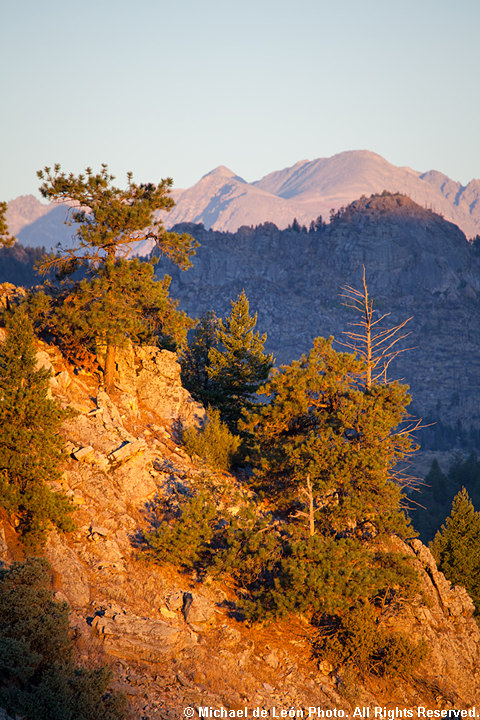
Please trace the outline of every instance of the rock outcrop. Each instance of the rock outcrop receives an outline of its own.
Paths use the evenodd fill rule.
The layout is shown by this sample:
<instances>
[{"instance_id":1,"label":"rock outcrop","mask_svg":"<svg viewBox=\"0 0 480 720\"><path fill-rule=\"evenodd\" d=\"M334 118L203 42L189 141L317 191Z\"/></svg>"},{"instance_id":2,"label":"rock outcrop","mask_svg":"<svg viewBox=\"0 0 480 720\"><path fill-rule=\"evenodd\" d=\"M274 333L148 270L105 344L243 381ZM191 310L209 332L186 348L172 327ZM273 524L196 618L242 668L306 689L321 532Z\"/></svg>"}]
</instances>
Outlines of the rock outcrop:
<instances>
[{"instance_id":1,"label":"rock outcrop","mask_svg":"<svg viewBox=\"0 0 480 720\"><path fill-rule=\"evenodd\" d=\"M427 641L430 653L415 679L391 681L379 678L354 685L342 668L335 668L325 660L312 661L309 625L300 618L261 627L249 628L232 614L234 597L225 578L207 582L153 562L144 551L143 535L156 526L159 502L174 507L180 496L206 482L205 470L194 466L176 442L174 424L179 419L195 416L182 409L191 405L176 383L179 377L174 355L145 348L135 351L120 369L118 392L110 397L98 390L92 377L80 378L65 365L55 350L43 347L56 374L67 372L70 382L52 383L52 391L63 403L74 403L78 414L64 424L66 460L62 486L76 504L76 530L67 536L52 532L46 551L52 567L57 598L68 600L80 655L86 660L101 656L112 662L116 687L126 693L130 703L130 717L154 720L178 717L184 707L243 708L302 708L315 707L352 713L354 706L395 706L412 709L421 704L433 709L467 708L480 703L480 633L473 616L473 604L463 588L453 588L438 571L430 552L418 541L399 545L422 574L422 592L414 602L391 618L396 627ZM235 478L208 473L208 482L217 482L228 508L241 491ZM8 563L15 555L14 530L6 521L0 533L0 559ZM161 392L161 382L170 387L157 403L148 399ZM139 398L136 406L126 404L125 397ZM147 372L156 390L148 389Z\"/></svg>"},{"instance_id":2,"label":"rock outcrop","mask_svg":"<svg viewBox=\"0 0 480 720\"><path fill-rule=\"evenodd\" d=\"M117 350L118 389L127 396L122 399L122 404L133 409L139 406L146 410L155 414L161 419L170 423L179 422L186 427L194 424L198 425L204 418L205 412L202 406L194 400L181 383L181 368L175 353L150 346L134 347L130 346L125 350Z\"/></svg>"}]
</instances>

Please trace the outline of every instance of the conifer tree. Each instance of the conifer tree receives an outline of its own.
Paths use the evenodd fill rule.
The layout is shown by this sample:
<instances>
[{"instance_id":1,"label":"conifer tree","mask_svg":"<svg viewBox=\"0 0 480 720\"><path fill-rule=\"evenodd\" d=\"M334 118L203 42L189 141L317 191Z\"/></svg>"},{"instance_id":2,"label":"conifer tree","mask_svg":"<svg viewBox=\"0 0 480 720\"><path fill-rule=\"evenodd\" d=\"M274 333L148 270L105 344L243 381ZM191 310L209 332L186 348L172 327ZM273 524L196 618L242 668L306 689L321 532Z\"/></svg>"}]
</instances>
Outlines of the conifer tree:
<instances>
[{"instance_id":1,"label":"conifer tree","mask_svg":"<svg viewBox=\"0 0 480 720\"><path fill-rule=\"evenodd\" d=\"M85 350L95 351L99 357L105 356L106 374L110 379L113 375L113 367L108 365L114 361L113 354L106 352L109 347L122 346L126 341L151 343L159 340L162 346L171 349L184 344L188 328L192 327L194 321L177 308L178 302L171 299L168 292L170 281L168 276L159 281L154 278L154 266L136 258L129 261L123 259L105 262L94 278L82 280L47 294L38 292L30 301L30 308L39 329L47 333L53 333L56 342L66 357L73 361Z\"/></svg>"},{"instance_id":2,"label":"conifer tree","mask_svg":"<svg viewBox=\"0 0 480 720\"><path fill-rule=\"evenodd\" d=\"M73 506L63 494L50 489L46 482L60 479L60 466L62 441L58 433L62 421L67 415L48 394L50 372L44 369L36 369L36 359L31 322L21 306L7 322L7 337L0 348L0 504L8 511L15 514L20 522L19 527L26 543L33 545L43 542L49 522L64 530L72 530L73 524L70 515Z\"/></svg>"},{"instance_id":3,"label":"conifer tree","mask_svg":"<svg viewBox=\"0 0 480 720\"><path fill-rule=\"evenodd\" d=\"M210 350L219 346L217 334L219 321L213 309L202 315L192 333L188 345L183 352L180 359L182 371L182 383L192 396L206 407L212 402L212 388L213 382L208 375L209 357Z\"/></svg>"},{"instance_id":4,"label":"conifer tree","mask_svg":"<svg viewBox=\"0 0 480 720\"><path fill-rule=\"evenodd\" d=\"M61 249L59 253L47 256L39 268L44 272L54 270L62 277L69 276L81 266L86 270L90 286L78 284L67 290L66 295L86 295L90 298L96 293L107 291L107 297L89 305L90 317L96 316L97 327L91 329L93 335L102 323L105 323L99 338L106 343L105 382L108 390L113 387L116 346L122 344L129 335L132 323L125 325L125 302L118 303L126 276L131 268L137 279L137 289L143 297L139 303L133 295L127 295L130 301L130 314L135 316L133 322L142 321L145 315L145 299L152 291L153 272L143 276L128 260L133 241L152 240L159 251L184 270L191 265L190 258L194 252L195 242L189 235L166 232L156 214L160 210L169 211L175 204L169 193L172 181L169 177L158 184L135 184L131 172L127 176L127 186L124 190L113 185L114 176L109 173L107 165L102 165L100 172L95 173L89 168L78 176L62 172L59 164L52 169L47 167L37 173L42 183L40 191L45 198L68 204L67 224L76 224L75 247ZM107 282L107 287L98 287L94 281ZM87 303L84 296L80 302Z\"/></svg>"},{"instance_id":5,"label":"conifer tree","mask_svg":"<svg viewBox=\"0 0 480 720\"><path fill-rule=\"evenodd\" d=\"M399 427L406 416L406 407L410 401L406 387L395 383L364 386L365 362L351 354L335 352L331 339L317 338L309 354L274 373L271 380L258 390L270 401L253 409L245 426L253 439L257 478L266 492L274 495L285 510L293 510L298 504L298 497L309 481L317 508L321 508L316 517L317 524L326 534L396 532L407 533L407 525L402 509L403 494L396 481L395 466L413 450L413 441L408 432L403 432Z\"/></svg>"},{"instance_id":6,"label":"conifer tree","mask_svg":"<svg viewBox=\"0 0 480 720\"><path fill-rule=\"evenodd\" d=\"M437 533L434 539L430 544L430 548L439 568L445 575L448 580L454 584L462 585L466 588L475 603L477 614L480 610L480 513L476 511L465 488L460 491L454 498L450 515Z\"/></svg>"},{"instance_id":7,"label":"conifer tree","mask_svg":"<svg viewBox=\"0 0 480 720\"><path fill-rule=\"evenodd\" d=\"M9 233L7 221L6 222L7 202L0 202L0 247L10 247L15 242L15 238Z\"/></svg>"},{"instance_id":8,"label":"conifer tree","mask_svg":"<svg viewBox=\"0 0 480 720\"><path fill-rule=\"evenodd\" d=\"M125 717L125 698L118 693L109 690L112 673L108 666L86 667L75 662L73 644L69 626L69 608L67 603L55 601L51 587L50 569L45 559L30 557L24 562L13 563L9 568L0 568L0 705L13 717L29 720L97 720L100 716L104 720L120 720Z\"/></svg>"},{"instance_id":9,"label":"conifer tree","mask_svg":"<svg viewBox=\"0 0 480 720\"><path fill-rule=\"evenodd\" d=\"M212 347L209 352L208 376L212 382L211 395L211 404L220 409L222 419L232 431L236 431L238 421L244 411L252 407L251 397L266 380L274 362L273 355L263 353L267 334L261 335L254 331L257 321L257 314L251 316L249 312L249 302L244 289L235 302L231 301L231 314L224 320L220 320L217 333L218 347Z\"/></svg>"}]
</instances>

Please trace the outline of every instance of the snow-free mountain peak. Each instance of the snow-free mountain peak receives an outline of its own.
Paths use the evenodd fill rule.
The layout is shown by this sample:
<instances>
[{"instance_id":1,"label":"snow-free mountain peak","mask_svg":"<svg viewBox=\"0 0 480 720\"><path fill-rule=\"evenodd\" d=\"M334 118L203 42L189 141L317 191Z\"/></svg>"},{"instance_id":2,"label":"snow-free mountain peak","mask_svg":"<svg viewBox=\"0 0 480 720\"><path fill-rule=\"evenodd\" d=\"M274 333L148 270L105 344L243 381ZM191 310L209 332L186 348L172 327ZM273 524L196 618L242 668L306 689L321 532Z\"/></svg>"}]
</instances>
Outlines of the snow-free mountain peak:
<instances>
[{"instance_id":1,"label":"snow-free mountain peak","mask_svg":"<svg viewBox=\"0 0 480 720\"><path fill-rule=\"evenodd\" d=\"M209 172L202 176L201 181L207 178L223 178L227 179L232 178L240 182L246 182L244 179L237 175L230 169L224 165L220 165Z\"/></svg>"},{"instance_id":2,"label":"snow-free mountain peak","mask_svg":"<svg viewBox=\"0 0 480 720\"><path fill-rule=\"evenodd\" d=\"M167 228L182 222L202 223L208 228L226 231L234 231L243 225L258 225L268 221L274 223L280 228L285 228L296 218L299 223L308 225L320 215L327 221L331 210L335 211L361 197L383 192L402 193L423 207L431 209L458 225L470 239L480 234L480 180L472 180L465 186L436 170L420 172L409 167L397 167L376 153L367 150L349 150L332 156L300 161L289 167L269 173L256 182L248 183L228 167L221 165L208 172L193 186L184 190L174 190L172 194L177 206L170 212L161 215ZM12 231L17 232L20 242L54 248L63 232L57 226L57 219L49 208L38 203L40 213L46 217L29 219L28 212L15 213L18 223ZM12 209L17 201L8 204Z\"/></svg>"}]
</instances>

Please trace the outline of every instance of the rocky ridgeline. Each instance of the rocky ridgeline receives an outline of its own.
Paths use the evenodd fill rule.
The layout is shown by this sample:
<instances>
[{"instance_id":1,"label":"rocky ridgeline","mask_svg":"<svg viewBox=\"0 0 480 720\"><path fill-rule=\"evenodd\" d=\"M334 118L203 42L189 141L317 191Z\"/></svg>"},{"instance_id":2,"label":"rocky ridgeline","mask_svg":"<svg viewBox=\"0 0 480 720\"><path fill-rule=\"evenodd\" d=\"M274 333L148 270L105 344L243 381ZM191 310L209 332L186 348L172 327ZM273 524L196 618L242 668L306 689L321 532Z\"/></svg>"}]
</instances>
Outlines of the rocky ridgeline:
<instances>
[{"instance_id":1,"label":"rocky ridgeline","mask_svg":"<svg viewBox=\"0 0 480 720\"><path fill-rule=\"evenodd\" d=\"M235 233L208 231L198 225L184 224L176 228L192 233L200 244L191 270L183 274L166 261L160 261L158 273L168 272L172 277L171 294L180 300L180 307L196 318L212 308L220 315L230 312L230 301L245 289L252 310L258 311L258 330L267 333L266 348L275 355L278 364L291 362L310 350L314 337L334 335L340 341L349 323L357 320L353 311L343 307L341 293L344 285L361 288L364 265L370 294L379 313L391 313L386 324L394 325L410 317L410 335L403 345L414 349L401 355L391 368L391 376L403 379L410 385L415 411L421 417L453 426L460 421L465 429L480 428L480 357L477 349L480 332L480 258L458 228L434 213L417 205L406 196L389 194L359 199L319 232L311 233L280 230L270 222L255 228L242 227Z\"/></svg>"},{"instance_id":2,"label":"rocky ridgeline","mask_svg":"<svg viewBox=\"0 0 480 720\"><path fill-rule=\"evenodd\" d=\"M109 396L100 388L94 376L66 364L56 349L43 345L38 354L38 364L52 369L51 392L62 404L75 408L77 415L65 423L65 470L61 485L76 505L76 531L68 535L52 533L47 546L57 598L69 601L79 654L86 662L101 658L113 664L116 687L126 693L130 703L130 718L178 718L184 707L210 706L231 708L256 707L342 709L350 714L354 706L465 708L480 704L480 633L473 616L473 604L463 588L452 588L437 568L429 550L416 540L407 545L395 540L410 557L422 575L422 591L411 606L399 610L391 619L391 625L428 642L429 656L413 681L366 680L363 684L350 680L344 669L311 659L310 626L300 618L263 627L247 627L232 615L234 596L226 578L201 581L170 566L156 564L145 551L143 536L157 524L156 507L160 504L175 507L189 489L215 484L224 512L238 512L239 483L232 475L211 473L206 467L194 466L178 442L178 424L198 423L204 411L181 386L179 367L175 354L150 347L130 349L119 356L117 389ZM20 556L13 527L5 521L0 533L0 558L7 563Z\"/></svg>"}]
</instances>

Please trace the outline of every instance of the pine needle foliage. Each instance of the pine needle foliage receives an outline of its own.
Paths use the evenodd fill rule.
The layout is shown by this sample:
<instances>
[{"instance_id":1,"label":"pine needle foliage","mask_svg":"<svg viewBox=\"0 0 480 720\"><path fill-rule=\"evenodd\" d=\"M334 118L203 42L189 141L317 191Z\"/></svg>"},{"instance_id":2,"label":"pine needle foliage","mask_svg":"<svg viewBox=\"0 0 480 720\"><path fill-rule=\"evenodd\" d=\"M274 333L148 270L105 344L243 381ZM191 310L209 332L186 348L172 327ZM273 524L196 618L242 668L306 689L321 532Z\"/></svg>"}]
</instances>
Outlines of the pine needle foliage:
<instances>
[{"instance_id":1,"label":"pine needle foliage","mask_svg":"<svg viewBox=\"0 0 480 720\"><path fill-rule=\"evenodd\" d=\"M107 261L98 271L96 277L51 288L47 292L35 293L28 304L37 328L48 337L53 338L67 358L75 363L85 350L101 353L101 348L114 347L124 347L128 342L157 344L168 349L174 349L185 344L188 329L193 326L193 321L182 311L178 310L178 303L169 296L170 277L166 276L160 282L155 279L153 265L136 259L128 260Z\"/></svg>"},{"instance_id":2,"label":"pine needle foliage","mask_svg":"<svg viewBox=\"0 0 480 720\"><path fill-rule=\"evenodd\" d=\"M448 580L454 584L464 586L470 595L475 605L477 615L480 614L480 512L476 511L465 488L462 488L453 501L450 515L435 536L434 540L430 544L430 549L440 569Z\"/></svg>"},{"instance_id":3,"label":"pine needle foliage","mask_svg":"<svg viewBox=\"0 0 480 720\"><path fill-rule=\"evenodd\" d=\"M208 408L206 421L203 427L199 429L192 427L186 429L183 434L183 442L187 453L192 457L196 455L215 469L226 471L231 467L241 442L240 438L232 434L225 423L221 421L219 409Z\"/></svg>"},{"instance_id":4,"label":"pine needle foliage","mask_svg":"<svg viewBox=\"0 0 480 720\"><path fill-rule=\"evenodd\" d=\"M37 173L42 183L39 191L47 199L68 205L67 225L75 224L74 246L46 256L40 266L41 273L55 271L61 279L69 278L81 267L88 278L84 282L68 284L60 301L70 302L70 313L60 314L53 321L63 323L60 333L65 333L65 322L73 321L73 334L80 335L78 316L84 306L87 311L81 325L88 328L90 343L96 336L106 344L104 369L105 383L108 390L113 389L115 366L115 349L127 339L135 342L141 334L148 330L156 316L156 324L167 325L167 335L173 324L183 337L192 323L186 322L186 315L178 312L167 296L169 280L159 283L157 289L153 274L153 263L141 263L128 259L133 243L142 240L151 240L160 253L166 256L183 269L190 267L196 244L191 235L166 232L156 213L160 210L169 211L175 204L169 194L172 182L169 177L158 184L135 184L131 172L127 176L127 187L122 189L113 185L114 178L104 164L96 174L89 168L78 176L62 172L59 164L53 168L47 167Z\"/></svg>"},{"instance_id":5,"label":"pine needle foliage","mask_svg":"<svg viewBox=\"0 0 480 720\"><path fill-rule=\"evenodd\" d=\"M213 382L210 378L208 372L210 350L218 347L219 342L217 334L219 319L213 310L203 314L191 334L188 344L183 351L180 360L182 372L182 383L197 401L201 402L205 407L211 403L212 398Z\"/></svg>"},{"instance_id":6,"label":"pine needle foliage","mask_svg":"<svg viewBox=\"0 0 480 720\"><path fill-rule=\"evenodd\" d=\"M360 603L370 603L374 605L389 605L394 601L412 597L417 587L417 576L407 559L400 554L381 552L355 538L337 539L321 535L309 536L297 524L281 525L253 516L233 520L222 537L223 545L217 552L215 563L218 568L234 577L239 585L248 590L248 595L241 600L242 609L249 620L269 620L295 613L312 618L319 613L342 614Z\"/></svg>"},{"instance_id":7,"label":"pine needle foliage","mask_svg":"<svg viewBox=\"0 0 480 720\"><path fill-rule=\"evenodd\" d=\"M272 496L284 511L292 511L298 504L299 491L308 480L312 485L318 512L316 516L319 530L331 534L372 534L396 532L404 536L412 532L402 510L403 493L396 480L394 467L414 449L414 443L408 432L397 429L407 416L406 407L410 400L406 387L396 383L374 384L368 389L361 380L365 373L365 363L351 354L335 352L331 339L317 338L309 354L273 373L269 382L258 390L267 397L267 402L254 408L243 427L250 435L253 449L252 456L260 489Z\"/></svg>"},{"instance_id":8,"label":"pine needle foliage","mask_svg":"<svg viewBox=\"0 0 480 720\"><path fill-rule=\"evenodd\" d=\"M147 534L145 539L152 550L156 559L161 562L166 562L178 565L186 569L199 568L208 563L217 515L216 507L205 492L201 492L189 498L181 505L176 517L162 520L159 526L154 532Z\"/></svg>"},{"instance_id":9,"label":"pine needle foliage","mask_svg":"<svg viewBox=\"0 0 480 720\"><path fill-rule=\"evenodd\" d=\"M231 301L231 314L218 322L217 343L209 349L207 373L211 383L209 394L211 405L219 409L223 420L234 433L237 429L237 424L244 411L253 408L252 397L257 391L260 385L265 382L274 363L273 355L263 353L267 334L261 335L255 331L258 315L251 316L249 310L249 302L244 290L235 301Z\"/></svg>"},{"instance_id":10,"label":"pine needle foliage","mask_svg":"<svg viewBox=\"0 0 480 720\"><path fill-rule=\"evenodd\" d=\"M63 530L74 529L71 514L73 506L63 493L53 491L46 483L60 479L60 469L62 442L59 432L62 421L68 416L48 394L50 372L44 369L37 369L32 325L22 306L7 321L7 338L0 348L0 503L7 511L16 515L20 522L19 528L27 545L35 546L43 544L50 523Z\"/></svg>"},{"instance_id":11,"label":"pine needle foliage","mask_svg":"<svg viewBox=\"0 0 480 720\"><path fill-rule=\"evenodd\" d=\"M395 382L365 381L367 361L352 354L334 351L331 339L317 338L309 355L272 373L269 380L257 390L265 398L263 403L242 402L249 411L240 427L250 447L256 485L271 513L267 514L252 503L234 517L210 519L203 540L189 536L190 526L184 524L184 516L192 523L188 503L171 531L167 529L162 534L180 548L179 555L186 554L196 568L230 576L239 590L238 607L249 622L263 622L299 613L311 623L314 657L328 657L333 663L350 665L358 671L383 675L410 674L425 655L425 647L390 629L387 620L396 608L410 601L419 590L419 580L410 558L389 547L389 534L396 533L403 537L414 534L403 509L404 496L396 467L416 446L406 423L409 389ZM188 551L188 544L202 548L198 559ZM200 525L202 516L197 510L193 524ZM218 348L209 352L209 358L217 357Z\"/></svg>"},{"instance_id":12,"label":"pine needle foliage","mask_svg":"<svg viewBox=\"0 0 480 720\"><path fill-rule=\"evenodd\" d=\"M58 163L53 168L47 167L36 173L42 183L39 189L43 197L51 201L66 204L68 209L67 224L76 226L75 235L76 247L61 249L60 253L46 257L41 270L59 269L69 272L80 266L97 267L103 265L107 258L111 261L118 257L126 257L130 254L133 241L152 240L161 254L165 255L179 266L185 269L191 265L190 258L194 251L195 243L188 234L179 234L165 231L161 221L156 214L159 210L170 211L175 204L169 193L173 182L171 178L164 179L157 183L134 184L132 172L127 174L127 187L122 189L113 185L115 177L109 173L107 164L103 164L97 173L88 167L83 174L64 173Z\"/></svg>"},{"instance_id":13,"label":"pine needle foliage","mask_svg":"<svg viewBox=\"0 0 480 720\"><path fill-rule=\"evenodd\" d=\"M22 563L14 563L10 568L0 569L0 675L2 679L0 690L0 706L6 709L9 714L29 720L95 720L99 717L109 720L121 720L124 716L125 701L123 697L108 690L112 674L107 667L88 668L74 663L74 649L69 630L69 605L53 600L48 563L42 558L30 558Z\"/></svg>"}]
</instances>

